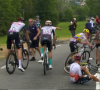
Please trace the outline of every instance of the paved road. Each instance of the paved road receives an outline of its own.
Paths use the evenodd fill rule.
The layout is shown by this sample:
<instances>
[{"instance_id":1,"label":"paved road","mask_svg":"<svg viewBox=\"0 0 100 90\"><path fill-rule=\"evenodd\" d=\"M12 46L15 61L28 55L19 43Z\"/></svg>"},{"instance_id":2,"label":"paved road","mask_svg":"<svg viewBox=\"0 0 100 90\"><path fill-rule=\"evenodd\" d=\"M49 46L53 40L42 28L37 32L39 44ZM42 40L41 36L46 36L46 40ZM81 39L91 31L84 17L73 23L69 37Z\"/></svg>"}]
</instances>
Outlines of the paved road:
<instances>
[{"instance_id":1,"label":"paved road","mask_svg":"<svg viewBox=\"0 0 100 90\"><path fill-rule=\"evenodd\" d=\"M37 52L36 57L37 61L30 61L28 69L23 73L21 72L17 69L16 70L14 73L15 74L10 75L7 73L5 67L3 67L1 66L4 66L5 62L3 61L0 62L0 67L2 67L1 69L0 70L0 89L76 89L74 90L83 89L95 89L96 87L96 83L94 81L90 81L90 82L83 85L81 85L73 84L70 80L70 79L69 75L64 72L63 68L66 57L68 56L70 52L68 44L64 44L62 45L57 47L56 50L53 51L53 70L48 71L46 76L43 75L43 68L42 64L40 64L37 62L40 58L39 54ZM95 53L93 51L91 54L92 57L95 57ZM95 62L93 61L92 61L93 63Z\"/></svg>"}]
</instances>

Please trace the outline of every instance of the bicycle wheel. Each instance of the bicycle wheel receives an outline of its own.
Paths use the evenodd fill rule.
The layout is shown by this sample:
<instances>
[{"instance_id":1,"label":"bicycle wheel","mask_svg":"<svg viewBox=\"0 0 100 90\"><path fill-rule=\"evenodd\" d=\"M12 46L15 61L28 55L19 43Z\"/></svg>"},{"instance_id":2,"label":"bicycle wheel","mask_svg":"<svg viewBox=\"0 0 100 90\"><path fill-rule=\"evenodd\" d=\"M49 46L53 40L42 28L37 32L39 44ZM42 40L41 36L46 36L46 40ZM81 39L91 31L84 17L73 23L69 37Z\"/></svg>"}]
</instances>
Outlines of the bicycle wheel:
<instances>
[{"instance_id":1,"label":"bicycle wheel","mask_svg":"<svg viewBox=\"0 0 100 90\"><path fill-rule=\"evenodd\" d=\"M27 50L25 49L23 49L22 52L22 58L23 56L22 63L22 67L25 69L27 69L29 62L29 55Z\"/></svg>"},{"instance_id":2,"label":"bicycle wheel","mask_svg":"<svg viewBox=\"0 0 100 90\"><path fill-rule=\"evenodd\" d=\"M44 71L44 75L46 75L47 65L47 55L45 53L44 57L44 61L43 65Z\"/></svg>"},{"instance_id":3,"label":"bicycle wheel","mask_svg":"<svg viewBox=\"0 0 100 90\"><path fill-rule=\"evenodd\" d=\"M67 57L67 58L65 62L64 71L69 74L70 65L73 63L74 63L74 55L78 53L76 52L72 53Z\"/></svg>"},{"instance_id":4,"label":"bicycle wheel","mask_svg":"<svg viewBox=\"0 0 100 90\"><path fill-rule=\"evenodd\" d=\"M6 62L6 69L9 74L13 74L16 68L15 56L13 52L10 52L7 57Z\"/></svg>"},{"instance_id":5,"label":"bicycle wheel","mask_svg":"<svg viewBox=\"0 0 100 90\"><path fill-rule=\"evenodd\" d=\"M86 64L87 60L89 60L90 56L90 52L88 51L84 51L81 56L81 63L85 62Z\"/></svg>"}]
</instances>

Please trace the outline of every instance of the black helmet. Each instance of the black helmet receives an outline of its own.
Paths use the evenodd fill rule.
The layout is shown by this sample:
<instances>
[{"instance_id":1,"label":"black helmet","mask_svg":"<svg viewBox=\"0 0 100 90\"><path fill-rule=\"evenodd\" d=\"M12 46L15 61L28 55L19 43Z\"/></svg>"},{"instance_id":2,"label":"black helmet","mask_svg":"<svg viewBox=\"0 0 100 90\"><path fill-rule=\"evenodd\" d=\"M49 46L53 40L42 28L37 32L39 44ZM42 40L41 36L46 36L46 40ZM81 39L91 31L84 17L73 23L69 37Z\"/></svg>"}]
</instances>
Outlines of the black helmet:
<instances>
[{"instance_id":1,"label":"black helmet","mask_svg":"<svg viewBox=\"0 0 100 90\"><path fill-rule=\"evenodd\" d=\"M39 15L37 15L36 18L39 18Z\"/></svg>"},{"instance_id":2,"label":"black helmet","mask_svg":"<svg viewBox=\"0 0 100 90\"><path fill-rule=\"evenodd\" d=\"M24 21L24 18L23 17L19 17L18 20L19 21Z\"/></svg>"}]
</instances>

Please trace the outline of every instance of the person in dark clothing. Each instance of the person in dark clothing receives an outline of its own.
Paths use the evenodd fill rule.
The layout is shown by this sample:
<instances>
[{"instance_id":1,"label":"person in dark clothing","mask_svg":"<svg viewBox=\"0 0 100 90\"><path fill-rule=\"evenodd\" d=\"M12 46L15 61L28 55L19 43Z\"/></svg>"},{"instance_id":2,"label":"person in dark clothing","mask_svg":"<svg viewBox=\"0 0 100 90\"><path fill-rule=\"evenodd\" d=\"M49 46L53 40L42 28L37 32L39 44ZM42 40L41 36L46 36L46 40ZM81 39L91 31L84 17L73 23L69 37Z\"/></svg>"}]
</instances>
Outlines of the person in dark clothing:
<instances>
[{"instance_id":1,"label":"person in dark clothing","mask_svg":"<svg viewBox=\"0 0 100 90\"><path fill-rule=\"evenodd\" d=\"M92 32L92 27L90 21L90 19L87 19L87 23L85 25L85 29L88 29L89 31L88 39L89 37L90 35L90 40L91 42L92 34L91 36Z\"/></svg>"},{"instance_id":2,"label":"person in dark clothing","mask_svg":"<svg viewBox=\"0 0 100 90\"><path fill-rule=\"evenodd\" d=\"M30 46L30 47L32 51L32 56L33 56L31 60L29 61L33 61L36 60L34 54L34 49L36 49L39 53L40 55L39 42L39 38L40 32L39 28L37 28L36 24L32 23L35 21L31 18L29 20L29 25L27 29L29 34L30 39L32 42Z\"/></svg>"},{"instance_id":3,"label":"person in dark clothing","mask_svg":"<svg viewBox=\"0 0 100 90\"><path fill-rule=\"evenodd\" d=\"M72 19L70 26L70 30L73 38L75 35L75 31L77 26L76 19L77 18L73 18L73 21Z\"/></svg>"},{"instance_id":4,"label":"person in dark clothing","mask_svg":"<svg viewBox=\"0 0 100 90\"><path fill-rule=\"evenodd\" d=\"M86 24L85 25L85 29L88 29L91 34L91 31L92 27L89 19L88 19Z\"/></svg>"}]
</instances>

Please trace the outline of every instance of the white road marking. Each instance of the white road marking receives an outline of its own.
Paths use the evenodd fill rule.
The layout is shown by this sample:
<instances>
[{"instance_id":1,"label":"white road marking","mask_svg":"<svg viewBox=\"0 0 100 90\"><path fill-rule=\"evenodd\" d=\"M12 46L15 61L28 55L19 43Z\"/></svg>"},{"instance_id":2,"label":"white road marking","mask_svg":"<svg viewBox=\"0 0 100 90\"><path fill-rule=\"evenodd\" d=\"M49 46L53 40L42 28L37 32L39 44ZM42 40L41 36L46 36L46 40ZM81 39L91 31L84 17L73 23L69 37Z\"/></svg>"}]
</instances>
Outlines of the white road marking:
<instances>
[{"instance_id":1,"label":"white road marking","mask_svg":"<svg viewBox=\"0 0 100 90\"><path fill-rule=\"evenodd\" d=\"M1 69L3 69L7 66L2 66Z\"/></svg>"},{"instance_id":2,"label":"white road marking","mask_svg":"<svg viewBox=\"0 0 100 90\"><path fill-rule=\"evenodd\" d=\"M100 90L100 82L96 82L96 90ZM100 79L100 73L95 73L97 74L97 78Z\"/></svg>"},{"instance_id":3,"label":"white road marking","mask_svg":"<svg viewBox=\"0 0 100 90\"><path fill-rule=\"evenodd\" d=\"M60 45L56 45L56 47L62 46Z\"/></svg>"}]
</instances>

